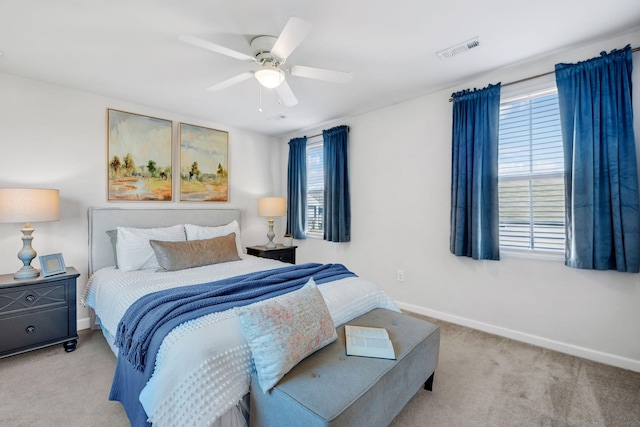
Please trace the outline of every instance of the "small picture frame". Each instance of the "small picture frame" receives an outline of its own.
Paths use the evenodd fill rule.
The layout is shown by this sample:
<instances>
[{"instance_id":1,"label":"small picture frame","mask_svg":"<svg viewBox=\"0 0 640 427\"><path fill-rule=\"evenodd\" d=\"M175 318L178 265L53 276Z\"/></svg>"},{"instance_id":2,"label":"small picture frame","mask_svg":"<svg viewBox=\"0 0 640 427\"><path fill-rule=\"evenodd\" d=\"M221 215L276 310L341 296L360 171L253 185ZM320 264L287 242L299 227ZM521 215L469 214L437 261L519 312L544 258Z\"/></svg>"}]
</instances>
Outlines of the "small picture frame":
<instances>
[{"instance_id":1,"label":"small picture frame","mask_svg":"<svg viewBox=\"0 0 640 427\"><path fill-rule=\"evenodd\" d=\"M59 254L54 254L42 256L39 257L42 275L44 277L65 273L66 269L63 257L61 253L57 253Z\"/></svg>"}]
</instances>

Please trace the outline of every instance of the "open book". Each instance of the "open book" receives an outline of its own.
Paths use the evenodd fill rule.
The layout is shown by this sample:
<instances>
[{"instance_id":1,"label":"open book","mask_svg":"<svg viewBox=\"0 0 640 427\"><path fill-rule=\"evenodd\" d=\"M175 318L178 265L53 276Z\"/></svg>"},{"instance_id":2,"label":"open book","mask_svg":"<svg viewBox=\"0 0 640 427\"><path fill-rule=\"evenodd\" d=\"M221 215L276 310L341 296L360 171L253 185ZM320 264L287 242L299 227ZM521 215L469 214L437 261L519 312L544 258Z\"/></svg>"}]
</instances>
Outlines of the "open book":
<instances>
[{"instance_id":1,"label":"open book","mask_svg":"<svg viewBox=\"0 0 640 427\"><path fill-rule=\"evenodd\" d=\"M359 326L345 325L346 345L346 351L347 355L361 356L391 359L396 359L395 352L393 346L386 329L382 328L365 327Z\"/></svg>"}]
</instances>

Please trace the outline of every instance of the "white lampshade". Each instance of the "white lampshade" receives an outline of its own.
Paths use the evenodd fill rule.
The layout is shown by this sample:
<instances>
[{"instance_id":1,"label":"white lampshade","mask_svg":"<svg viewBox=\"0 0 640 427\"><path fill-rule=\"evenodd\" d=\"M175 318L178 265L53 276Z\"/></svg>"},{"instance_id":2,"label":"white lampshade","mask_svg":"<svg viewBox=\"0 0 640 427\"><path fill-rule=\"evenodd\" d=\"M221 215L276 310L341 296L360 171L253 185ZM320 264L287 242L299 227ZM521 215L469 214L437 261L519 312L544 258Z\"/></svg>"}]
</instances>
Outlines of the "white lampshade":
<instances>
[{"instance_id":1,"label":"white lampshade","mask_svg":"<svg viewBox=\"0 0 640 427\"><path fill-rule=\"evenodd\" d=\"M275 217L282 216L286 215L286 198L282 197L271 197L267 198L258 198L258 215L268 217Z\"/></svg>"},{"instance_id":2,"label":"white lampshade","mask_svg":"<svg viewBox=\"0 0 640 427\"><path fill-rule=\"evenodd\" d=\"M285 79L284 73L281 69L268 65L266 65L254 73L255 78L259 81L260 84L266 88L270 88L270 89L278 87Z\"/></svg>"},{"instance_id":3,"label":"white lampshade","mask_svg":"<svg viewBox=\"0 0 640 427\"><path fill-rule=\"evenodd\" d=\"M39 276L40 272L31 266L31 262L38 255L31 245L34 230L31 226L31 222L38 222L59 220L60 205L59 198L59 190L51 189L0 188L0 223L24 223L22 230L23 247L18 254L18 258L23 262L23 267L14 274L15 279L26 279Z\"/></svg>"},{"instance_id":4,"label":"white lampshade","mask_svg":"<svg viewBox=\"0 0 640 427\"><path fill-rule=\"evenodd\" d=\"M0 222L7 223L21 223L51 221L59 220L60 205L59 198L59 190L55 189L38 189L16 188L0 188Z\"/></svg>"}]
</instances>

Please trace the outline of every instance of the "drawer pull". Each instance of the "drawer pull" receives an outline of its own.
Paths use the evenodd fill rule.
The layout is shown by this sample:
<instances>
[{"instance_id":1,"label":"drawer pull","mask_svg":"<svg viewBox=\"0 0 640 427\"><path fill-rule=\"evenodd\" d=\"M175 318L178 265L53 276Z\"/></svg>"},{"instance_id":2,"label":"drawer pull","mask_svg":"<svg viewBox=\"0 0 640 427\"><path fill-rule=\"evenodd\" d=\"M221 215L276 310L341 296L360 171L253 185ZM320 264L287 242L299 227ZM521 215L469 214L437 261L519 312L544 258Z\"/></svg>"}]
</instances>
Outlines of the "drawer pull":
<instances>
[{"instance_id":1,"label":"drawer pull","mask_svg":"<svg viewBox=\"0 0 640 427\"><path fill-rule=\"evenodd\" d=\"M28 326L26 329L26 333L29 334L31 334L35 332L35 327L33 326Z\"/></svg>"},{"instance_id":2,"label":"drawer pull","mask_svg":"<svg viewBox=\"0 0 640 427\"><path fill-rule=\"evenodd\" d=\"M34 295L27 295L25 299L26 301L30 303L35 301L35 299L36 299Z\"/></svg>"}]
</instances>

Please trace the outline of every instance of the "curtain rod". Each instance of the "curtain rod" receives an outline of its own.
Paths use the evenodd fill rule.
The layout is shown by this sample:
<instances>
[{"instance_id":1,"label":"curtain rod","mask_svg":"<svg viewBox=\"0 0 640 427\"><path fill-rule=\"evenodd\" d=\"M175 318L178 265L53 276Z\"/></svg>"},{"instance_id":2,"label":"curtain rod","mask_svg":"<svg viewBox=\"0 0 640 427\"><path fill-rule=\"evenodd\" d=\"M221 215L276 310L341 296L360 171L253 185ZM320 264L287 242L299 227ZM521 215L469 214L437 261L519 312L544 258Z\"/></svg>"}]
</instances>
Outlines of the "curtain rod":
<instances>
[{"instance_id":1,"label":"curtain rod","mask_svg":"<svg viewBox=\"0 0 640 427\"><path fill-rule=\"evenodd\" d=\"M319 134L318 134L307 137L307 139L310 139L316 137L324 135L321 133ZM348 126L347 125L347 129L348 133L350 131L350 127Z\"/></svg>"},{"instance_id":2,"label":"curtain rod","mask_svg":"<svg viewBox=\"0 0 640 427\"><path fill-rule=\"evenodd\" d=\"M501 84L501 87L509 86L511 85L520 83L531 80L546 76L555 73L555 69L554 71L551 71L536 75L528 77L518 80L510 82L503 84ZM640 47L636 47L631 49L632 53L634 53L638 51L640 51ZM453 98L449 98L449 102L452 102Z\"/></svg>"}]
</instances>

